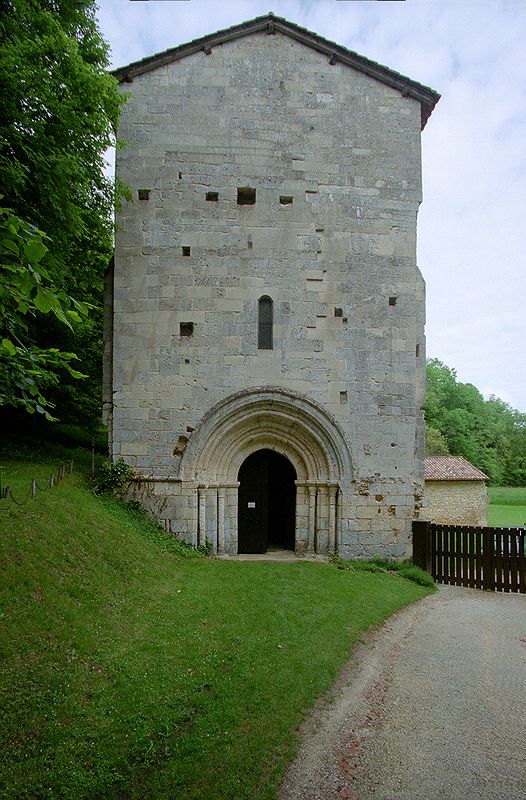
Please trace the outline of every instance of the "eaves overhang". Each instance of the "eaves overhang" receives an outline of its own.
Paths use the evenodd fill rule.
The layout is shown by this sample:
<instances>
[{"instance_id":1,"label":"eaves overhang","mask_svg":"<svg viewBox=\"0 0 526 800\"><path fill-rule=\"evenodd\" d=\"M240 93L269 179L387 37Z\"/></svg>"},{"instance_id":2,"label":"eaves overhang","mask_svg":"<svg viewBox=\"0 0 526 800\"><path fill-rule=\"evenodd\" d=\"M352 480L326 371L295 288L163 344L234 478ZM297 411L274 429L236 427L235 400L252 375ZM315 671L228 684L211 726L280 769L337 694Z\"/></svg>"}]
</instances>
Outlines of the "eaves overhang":
<instances>
[{"instance_id":1,"label":"eaves overhang","mask_svg":"<svg viewBox=\"0 0 526 800\"><path fill-rule=\"evenodd\" d=\"M399 91L402 95L411 97L419 102L421 107L421 128L423 129L436 104L440 98L439 93L405 76L344 47L322 37L285 19L270 13L213 33L124 66L112 71L112 75L120 82L132 82L136 77L199 52L210 54L213 48L245 36L260 32L270 34L281 33L327 56L329 64L342 63Z\"/></svg>"}]
</instances>

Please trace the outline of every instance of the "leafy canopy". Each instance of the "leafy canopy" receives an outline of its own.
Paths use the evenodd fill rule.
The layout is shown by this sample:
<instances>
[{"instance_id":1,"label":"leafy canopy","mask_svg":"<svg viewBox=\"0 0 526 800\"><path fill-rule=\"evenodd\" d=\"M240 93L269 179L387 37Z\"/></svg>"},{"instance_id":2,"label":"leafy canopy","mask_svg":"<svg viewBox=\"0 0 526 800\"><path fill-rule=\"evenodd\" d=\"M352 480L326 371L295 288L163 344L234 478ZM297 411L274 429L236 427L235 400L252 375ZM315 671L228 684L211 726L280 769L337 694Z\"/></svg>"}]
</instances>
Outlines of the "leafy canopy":
<instances>
[{"instance_id":1,"label":"leafy canopy","mask_svg":"<svg viewBox=\"0 0 526 800\"><path fill-rule=\"evenodd\" d=\"M48 234L49 239L40 236L40 247L48 247L45 258L47 277L31 296L35 314L24 312L24 302L9 309L10 318L21 317L7 338L14 347L24 347L40 359L40 369L46 369L49 396L61 407L61 418L86 424L86 415L98 420L100 413L101 310L103 291L103 276L113 250L113 210L115 198L114 182L105 172L105 152L114 143L119 110L124 100L113 77L108 74L108 47L98 30L93 0L4 0L0 17L0 97L0 193L18 221L18 229L26 238L30 231L21 220ZM56 353L74 351L79 355L83 371L89 374L90 381L75 382L69 369L58 380L51 378L63 361ZM89 318L67 298L71 295L95 306ZM25 291L34 278L27 265L35 263L36 248L26 264ZM76 312L80 318L72 331L70 312ZM61 286L66 294L60 295L53 287ZM15 343L11 335L15 327L18 339ZM77 418L81 408L84 419Z\"/></svg>"},{"instance_id":2,"label":"leafy canopy","mask_svg":"<svg viewBox=\"0 0 526 800\"><path fill-rule=\"evenodd\" d=\"M114 131L123 99L112 76L107 73L108 49L97 28L94 3L87 0L8 0L7 8L0 18L0 93L3 99L0 123L0 189L15 211L52 237L53 249L50 255L50 270L70 287L89 292L102 286L102 274L112 248L113 181L105 174L104 154L115 141ZM94 272L98 278L93 285Z\"/></svg>"},{"instance_id":3,"label":"leafy canopy","mask_svg":"<svg viewBox=\"0 0 526 800\"><path fill-rule=\"evenodd\" d=\"M0 208L0 330L2 337L0 341L0 406L7 405L24 408L29 413L39 412L49 420L54 420L48 409L54 406L45 396L46 388L57 381L60 370L64 370L73 378L85 377L71 366L71 362L77 358L75 354L61 351L56 347L42 348L33 343L29 335L29 320L39 318L43 315L52 314L61 323L71 330L88 312L88 304L76 301L63 290L57 289L44 265L48 249L45 234L16 215L10 209Z\"/></svg>"}]
</instances>

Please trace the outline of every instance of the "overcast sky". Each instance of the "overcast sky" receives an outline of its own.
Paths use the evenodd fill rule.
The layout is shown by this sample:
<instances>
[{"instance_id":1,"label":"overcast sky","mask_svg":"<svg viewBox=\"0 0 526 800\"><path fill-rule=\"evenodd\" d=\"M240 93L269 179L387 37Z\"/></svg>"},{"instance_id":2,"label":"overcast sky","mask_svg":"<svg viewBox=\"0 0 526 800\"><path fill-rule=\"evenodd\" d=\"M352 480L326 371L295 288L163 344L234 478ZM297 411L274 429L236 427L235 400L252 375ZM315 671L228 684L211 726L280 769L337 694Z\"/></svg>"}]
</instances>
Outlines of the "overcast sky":
<instances>
[{"instance_id":1,"label":"overcast sky","mask_svg":"<svg viewBox=\"0 0 526 800\"><path fill-rule=\"evenodd\" d=\"M526 287L525 268L526 214L526 0L416 0L381 2L373 0L99 0L99 24L112 49L112 66L120 66L271 11L430 87L443 94L422 135L424 200L418 216L418 262L427 284L427 353L457 370L458 380L475 385L487 398L491 393L526 413Z\"/></svg>"}]
</instances>

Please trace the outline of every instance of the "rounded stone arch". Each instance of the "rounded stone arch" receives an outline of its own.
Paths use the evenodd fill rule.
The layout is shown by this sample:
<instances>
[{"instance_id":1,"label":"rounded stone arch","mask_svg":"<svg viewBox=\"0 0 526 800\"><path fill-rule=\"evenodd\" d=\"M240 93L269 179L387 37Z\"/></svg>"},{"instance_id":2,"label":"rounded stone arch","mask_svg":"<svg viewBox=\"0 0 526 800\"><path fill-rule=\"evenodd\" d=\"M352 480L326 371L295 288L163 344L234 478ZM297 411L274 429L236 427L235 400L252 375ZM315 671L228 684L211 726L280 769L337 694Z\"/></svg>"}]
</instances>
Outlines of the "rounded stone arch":
<instances>
[{"instance_id":1,"label":"rounded stone arch","mask_svg":"<svg viewBox=\"0 0 526 800\"><path fill-rule=\"evenodd\" d=\"M348 483L352 477L352 462L348 446L336 420L319 404L310 398L274 386L243 390L231 395L214 406L202 419L194 432L180 462L179 478L184 481L220 484L236 483L240 466L251 453L261 449L271 449L285 456L293 464L299 481L333 484Z\"/></svg>"}]
</instances>

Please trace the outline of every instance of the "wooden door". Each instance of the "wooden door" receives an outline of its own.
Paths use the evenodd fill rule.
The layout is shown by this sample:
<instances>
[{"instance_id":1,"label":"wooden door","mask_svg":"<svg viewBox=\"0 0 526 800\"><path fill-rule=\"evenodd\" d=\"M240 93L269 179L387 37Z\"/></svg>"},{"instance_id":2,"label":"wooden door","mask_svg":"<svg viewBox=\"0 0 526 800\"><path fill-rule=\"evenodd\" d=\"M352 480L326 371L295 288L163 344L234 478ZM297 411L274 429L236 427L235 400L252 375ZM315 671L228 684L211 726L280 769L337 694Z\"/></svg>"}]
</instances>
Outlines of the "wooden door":
<instances>
[{"instance_id":1,"label":"wooden door","mask_svg":"<svg viewBox=\"0 0 526 800\"><path fill-rule=\"evenodd\" d=\"M244 461L239 471L238 478L240 484L238 492L238 553L265 553L269 546L294 549L295 535L295 499L296 491L295 482L296 474L290 462L284 456L267 449L255 452Z\"/></svg>"}]
</instances>

